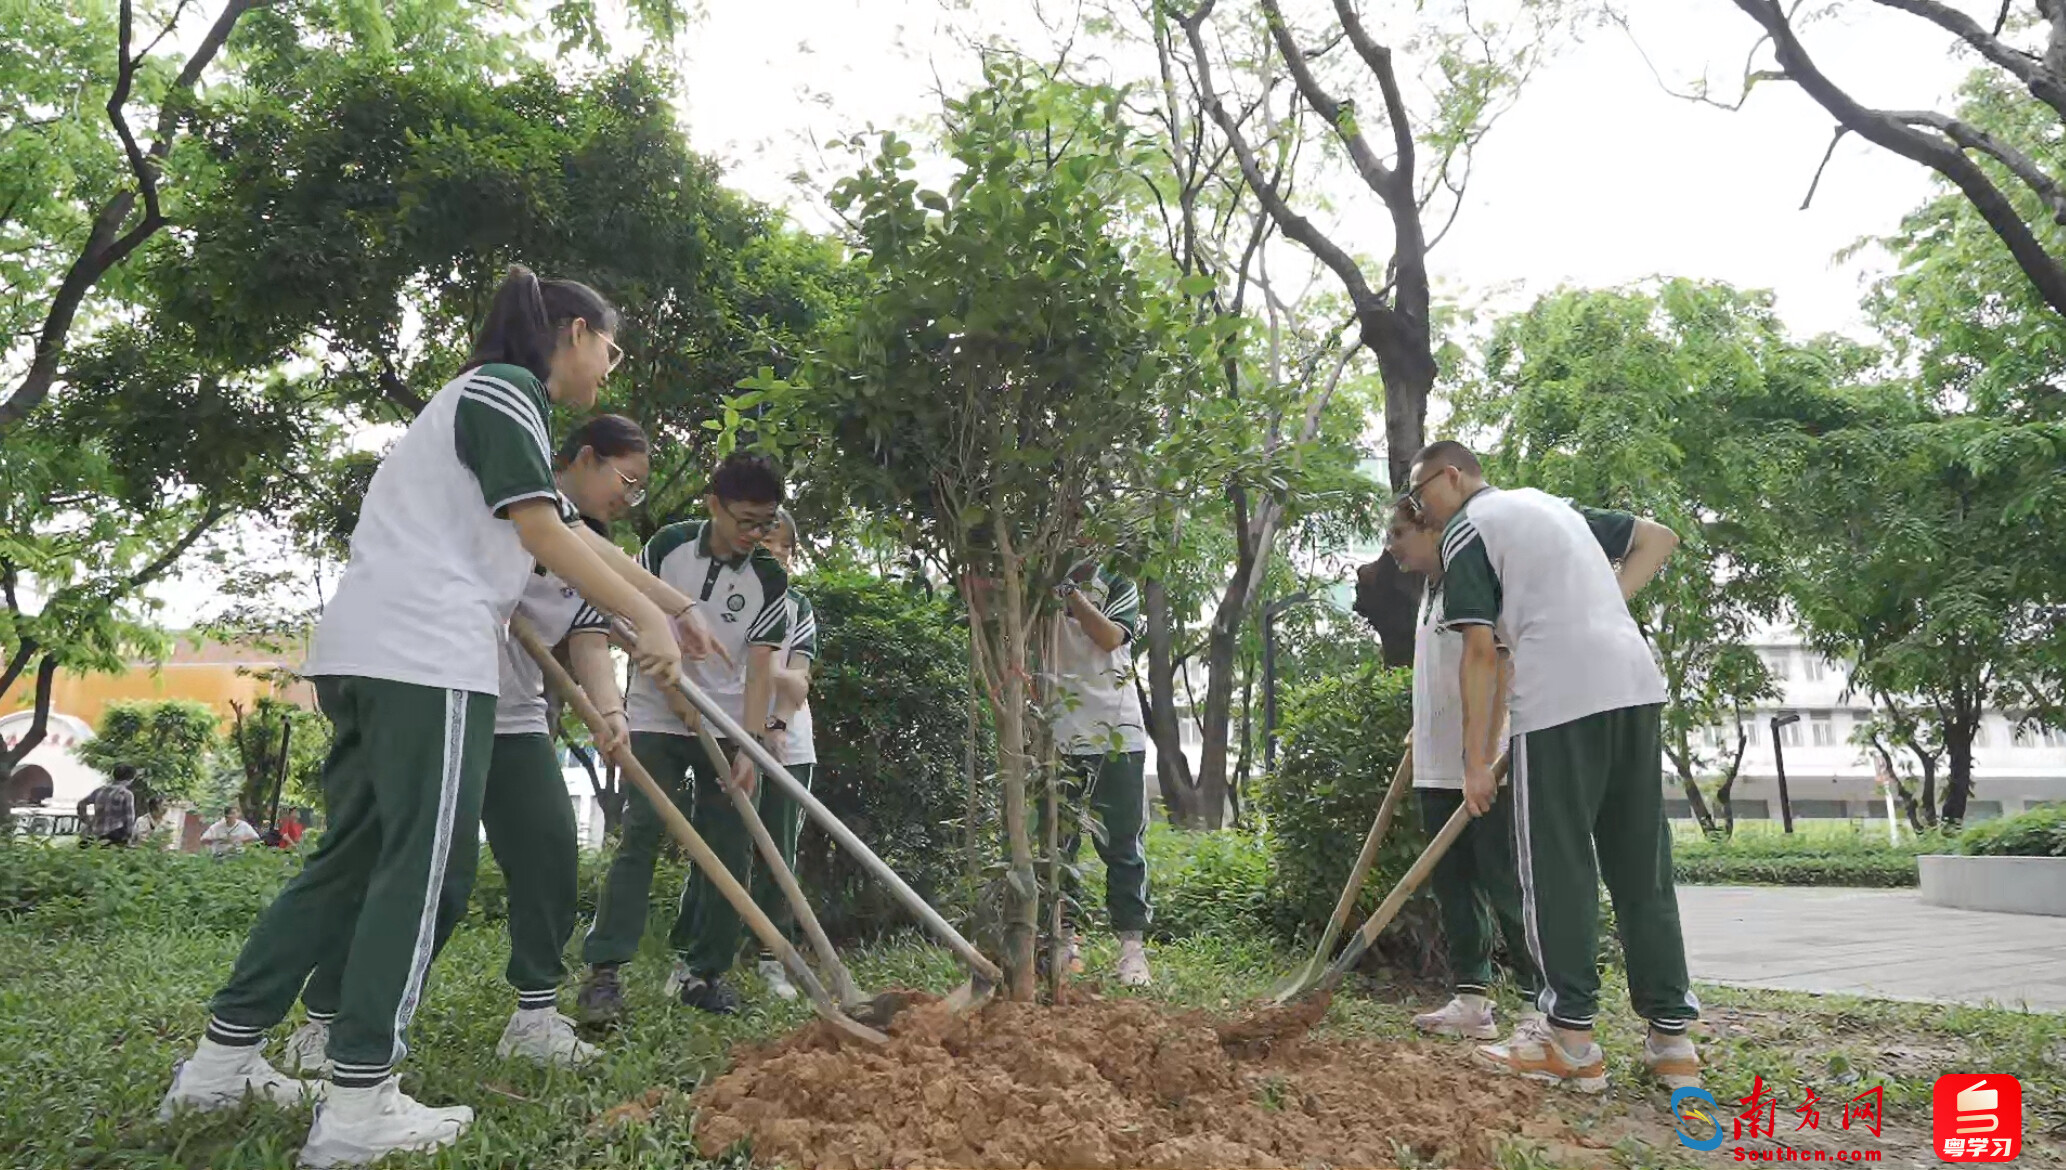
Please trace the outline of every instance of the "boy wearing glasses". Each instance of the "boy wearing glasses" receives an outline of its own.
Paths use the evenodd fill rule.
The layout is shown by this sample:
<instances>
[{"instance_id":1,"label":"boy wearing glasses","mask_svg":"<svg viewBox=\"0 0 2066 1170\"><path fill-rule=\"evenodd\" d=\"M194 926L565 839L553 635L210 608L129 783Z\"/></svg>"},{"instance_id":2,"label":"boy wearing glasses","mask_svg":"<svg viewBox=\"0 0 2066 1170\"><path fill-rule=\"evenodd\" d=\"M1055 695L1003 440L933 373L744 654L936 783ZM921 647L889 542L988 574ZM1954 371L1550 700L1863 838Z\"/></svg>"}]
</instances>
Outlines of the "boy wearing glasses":
<instances>
[{"instance_id":1,"label":"boy wearing glasses","mask_svg":"<svg viewBox=\"0 0 2066 1170\"><path fill-rule=\"evenodd\" d=\"M700 604L722 653L682 663L687 676L780 759L785 735L767 729L772 694L774 657L788 635L787 574L761 541L778 527L784 488L781 474L765 456L740 453L727 458L713 476L705 499L709 520L672 523L656 532L641 554L640 565ZM722 783L754 793L758 776L750 760L731 743L720 741L735 764L731 777L718 777L693 729L674 715L657 683L635 678L626 700L633 752L733 874L746 874L753 845ZM624 1012L618 967L634 958L644 931L654 866L664 826L642 792L627 792L621 843L605 879L582 956L591 967L577 1001L584 1022L614 1023ZM739 996L723 979L739 952L741 921L699 869L686 882L669 942L677 958L664 986L668 995L693 1008L717 1014L736 1013Z\"/></svg>"},{"instance_id":2,"label":"boy wearing glasses","mask_svg":"<svg viewBox=\"0 0 2066 1170\"><path fill-rule=\"evenodd\" d=\"M1464 721L1463 801L1475 817L1489 812L1498 794L1491 775L1500 674L1495 637L1512 649L1510 784L1525 937L1545 982L1537 1002L1548 1021L1524 1020L1507 1042L1477 1048L1473 1059L1495 1070L1600 1093L1607 1085L1602 1052L1593 1035L1599 985L1596 945L1599 885L1603 878L1613 899L1633 1006L1650 1024L1643 1057L1646 1068L1672 1089L1699 1084L1699 1063L1686 1031L1699 1012L1690 988L1672 873L1669 828L1663 817L1659 723L1666 686L1646 640L1627 608L1629 599L1661 569L1678 543L1670 529L1623 512L1582 509L1535 489L1500 490L1485 484L1478 458L1458 443L1438 441L1417 455L1404 504L1440 526L1445 625L1464 637L1458 673Z\"/></svg>"}]
</instances>

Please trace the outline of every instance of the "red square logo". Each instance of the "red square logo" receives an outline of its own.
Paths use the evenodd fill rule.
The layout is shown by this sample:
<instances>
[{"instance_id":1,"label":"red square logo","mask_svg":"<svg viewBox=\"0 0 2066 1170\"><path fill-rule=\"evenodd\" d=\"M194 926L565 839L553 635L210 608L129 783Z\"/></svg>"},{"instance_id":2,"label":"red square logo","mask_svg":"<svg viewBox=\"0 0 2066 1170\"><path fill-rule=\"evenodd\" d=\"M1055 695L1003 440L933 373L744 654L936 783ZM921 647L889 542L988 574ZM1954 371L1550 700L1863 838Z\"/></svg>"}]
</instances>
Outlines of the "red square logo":
<instances>
[{"instance_id":1,"label":"red square logo","mask_svg":"<svg viewBox=\"0 0 2066 1170\"><path fill-rule=\"evenodd\" d=\"M1933 1145L1939 1157L1949 1162L2008 1162L2021 1154L2022 1116L2020 1083L2013 1077L1999 1074L1958 1074L1939 1077L1933 1089Z\"/></svg>"}]
</instances>

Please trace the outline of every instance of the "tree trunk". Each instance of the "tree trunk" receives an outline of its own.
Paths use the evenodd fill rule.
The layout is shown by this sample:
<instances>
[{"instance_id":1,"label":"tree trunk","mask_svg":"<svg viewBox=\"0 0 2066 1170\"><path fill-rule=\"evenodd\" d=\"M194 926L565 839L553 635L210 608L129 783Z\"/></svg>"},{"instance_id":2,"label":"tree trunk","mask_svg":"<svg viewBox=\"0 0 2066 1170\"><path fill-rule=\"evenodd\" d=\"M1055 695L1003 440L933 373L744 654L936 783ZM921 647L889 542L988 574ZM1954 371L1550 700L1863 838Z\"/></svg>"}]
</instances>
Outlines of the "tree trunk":
<instances>
[{"instance_id":1,"label":"tree trunk","mask_svg":"<svg viewBox=\"0 0 2066 1170\"><path fill-rule=\"evenodd\" d=\"M1967 805L1971 793L1972 743L1975 728L1968 726L1946 726L1945 737L1949 769L1942 808L1941 823L1950 828L1961 827L1966 817Z\"/></svg>"},{"instance_id":2,"label":"tree trunk","mask_svg":"<svg viewBox=\"0 0 2066 1170\"><path fill-rule=\"evenodd\" d=\"M1704 834L1712 839L1719 836L1718 828L1694 777L1683 755L1674 755L1675 769L1678 773L1681 784L1692 811Z\"/></svg>"},{"instance_id":3,"label":"tree trunk","mask_svg":"<svg viewBox=\"0 0 2066 1170\"><path fill-rule=\"evenodd\" d=\"M991 686L1000 700L997 711L999 768L1010 866L1005 910L1003 966L1012 1000L1032 1003L1037 995L1036 958L1039 898L1028 814L1028 736L1026 723L1029 646L1025 614L1024 563L1009 549L1008 520L1001 513L997 524L1003 592L1002 605L994 617L995 641L989 659L996 677Z\"/></svg>"},{"instance_id":4,"label":"tree trunk","mask_svg":"<svg viewBox=\"0 0 2066 1170\"><path fill-rule=\"evenodd\" d=\"M38 747L46 736L58 662L53 654L45 653L39 662L35 684L34 712L29 729L12 748L0 750L0 782L10 777L23 760ZM5 790L5 783L0 783L0 790Z\"/></svg>"},{"instance_id":5,"label":"tree trunk","mask_svg":"<svg viewBox=\"0 0 2066 1170\"><path fill-rule=\"evenodd\" d=\"M1425 445L1425 423L1427 404L1437 372L1424 315L1416 322L1405 322L1405 329L1386 328L1364 316L1363 338L1377 357L1386 401L1385 408L1388 466L1394 492L1406 490L1413 456ZM1399 285L1402 299L1412 287L1412 282L1401 279ZM1423 297L1427 288L1423 272L1419 286ZM1419 224L1415 218L1412 224L1417 234Z\"/></svg>"},{"instance_id":6,"label":"tree trunk","mask_svg":"<svg viewBox=\"0 0 2066 1170\"><path fill-rule=\"evenodd\" d=\"M1737 741L1731 761L1716 792L1716 803L1723 813L1722 835L1725 839L1733 836L1735 821L1733 806L1733 787L1739 776L1742 761L1748 742L1748 734L1738 709L1736 713Z\"/></svg>"},{"instance_id":7,"label":"tree trunk","mask_svg":"<svg viewBox=\"0 0 2066 1170\"><path fill-rule=\"evenodd\" d=\"M1201 828L1197 787L1182 745L1181 722L1174 699L1175 678L1178 665L1174 651L1175 632L1165 581L1150 578L1140 583L1148 653L1147 692L1144 708L1148 734L1156 746L1158 784L1170 825L1188 829Z\"/></svg>"},{"instance_id":8,"label":"tree trunk","mask_svg":"<svg viewBox=\"0 0 2066 1170\"><path fill-rule=\"evenodd\" d=\"M1920 802L1928 825L1934 828L1940 824L1936 796L1936 783L1937 759L1934 754L1928 753L1911 743L1909 747L1918 760L1922 778Z\"/></svg>"},{"instance_id":9,"label":"tree trunk","mask_svg":"<svg viewBox=\"0 0 2066 1170\"><path fill-rule=\"evenodd\" d=\"M980 665L974 638L981 635L971 614L970 629L968 693L966 716L965 772L966 796L964 815L964 845L965 875L972 887L977 881L982 870L979 844L980 776L977 750L980 730Z\"/></svg>"},{"instance_id":10,"label":"tree trunk","mask_svg":"<svg viewBox=\"0 0 2066 1170\"><path fill-rule=\"evenodd\" d=\"M1227 803L1229 738L1235 655L1238 647L1240 613L1245 613L1246 606L1230 598L1221 605L1221 618L1233 611L1236 615L1230 623L1216 618L1208 637L1205 665L1208 675L1204 708L1200 722L1203 741L1197 788L1197 828L1217 829L1223 826ZM1230 596L1242 587L1239 573L1227 589Z\"/></svg>"}]
</instances>

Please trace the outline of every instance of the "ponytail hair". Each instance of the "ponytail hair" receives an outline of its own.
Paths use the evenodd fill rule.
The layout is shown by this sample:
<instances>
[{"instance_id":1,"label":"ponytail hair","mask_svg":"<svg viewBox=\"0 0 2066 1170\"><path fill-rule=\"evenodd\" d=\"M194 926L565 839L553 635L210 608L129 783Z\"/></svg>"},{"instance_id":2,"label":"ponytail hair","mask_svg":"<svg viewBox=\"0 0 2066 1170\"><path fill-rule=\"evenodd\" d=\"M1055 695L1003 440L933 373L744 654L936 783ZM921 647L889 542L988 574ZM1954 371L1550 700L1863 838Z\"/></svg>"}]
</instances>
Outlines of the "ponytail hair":
<instances>
[{"instance_id":1,"label":"ponytail hair","mask_svg":"<svg viewBox=\"0 0 2066 1170\"><path fill-rule=\"evenodd\" d=\"M619 319L617 312L597 291L576 281L540 279L525 266L512 264L494 295L463 372L494 362L525 367L542 382L548 377L550 360L557 347L560 331L578 317L595 331L615 335Z\"/></svg>"},{"instance_id":2,"label":"ponytail hair","mask_svg":"<svg viewBox=\"0 0 2066 1170\"><path fill-rule=\"evenodd\" d=\"M557 453L556 464L560 469L571 465L585 448L592 448L601 459L648 452L650 448L649 439L637 422L620 414L599 414L593 416L567 435Z\"/></svg>"}]
</instances>

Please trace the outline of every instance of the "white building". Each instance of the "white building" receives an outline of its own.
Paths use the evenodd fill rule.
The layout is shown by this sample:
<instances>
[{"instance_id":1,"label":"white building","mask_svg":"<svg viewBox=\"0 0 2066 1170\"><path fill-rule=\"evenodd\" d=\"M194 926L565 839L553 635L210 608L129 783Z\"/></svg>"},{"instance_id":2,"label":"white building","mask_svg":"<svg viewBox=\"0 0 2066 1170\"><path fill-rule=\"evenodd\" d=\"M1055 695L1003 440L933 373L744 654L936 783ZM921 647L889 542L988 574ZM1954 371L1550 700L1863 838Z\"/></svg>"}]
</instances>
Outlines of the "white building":
<instances>
[{"instance_id":1,"label":"white building","mask_svg":"<svg viewBox=\"0 0 2066 1170\"><path fill-rule=\"evenodd\" d=\"M1871 703L1864 695L1845 696L1846 672L1805 646L1797 631L1782 627L1769 630L1753 642L1783 694L1779 702L1759 708L1744 721L1750 736L1732 799L1737 819L1780 819L1772 718L1790 713L1800 718L1780 729L1789 798L1795 818L1885 818L1886 805L1875 784L1875 766L1867 753L1848 741L1855 727L1873 718ZM2016 730L2001 711L1987 711L1974 746L1973 790L1966 814L1969 822L2013 814L2044 804L2066 802L2066 732ZM1673 818L1691 816L1675 775L1667 763L1666 807ZM1706 744L1713 753L1734 748L1733 729L1710 728ZM1912 756L1897 751L1894 762L1912 792L1919 781ZM1938 766L1939 798L1948 779L1948 760Z\"/></svg>"}]
</instances>

